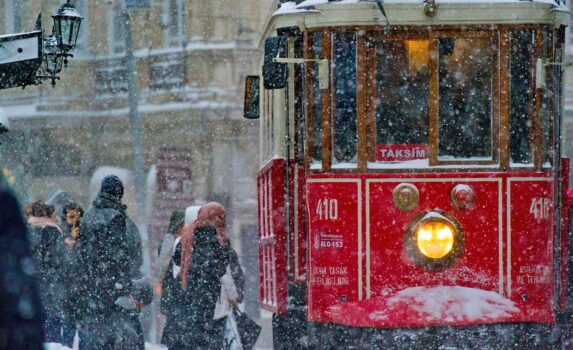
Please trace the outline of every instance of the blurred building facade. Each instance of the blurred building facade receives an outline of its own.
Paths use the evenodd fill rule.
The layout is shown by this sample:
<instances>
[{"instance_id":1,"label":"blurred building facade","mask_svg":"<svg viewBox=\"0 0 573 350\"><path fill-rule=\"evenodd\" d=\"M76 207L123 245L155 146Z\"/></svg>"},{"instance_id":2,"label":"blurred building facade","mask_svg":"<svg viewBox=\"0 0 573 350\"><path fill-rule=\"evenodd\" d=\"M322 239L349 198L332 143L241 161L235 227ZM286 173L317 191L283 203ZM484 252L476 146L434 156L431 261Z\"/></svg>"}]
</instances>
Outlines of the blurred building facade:
<instances>
[{"instance_id":1,"label":"blurred building facade","mask_svg":"<svg viewBox=\"0 0 573 350\"><path fill-rule=\"evenodd\" d=\"M183 149L189 151L192 182L187 188L196 202L219 200L229 207L233 221L232 232L236 239L245 228L256 224L256 195L255 178L257 169L258 137L257 123L242 119L243 80L246 75L255 73L258 59L257 47L264 20L272 4L271 0L149 0L149 8L132 11L133 48L136 59L142 152L145 173L153 168L162 149ZM10 122L11 130L2 147L3 166L15 177L15 185L23 200L44 199L58 187L67 190L85 206L90 206L89 183L94 171L104 166L132 169L133 163L132 139L129 131L128 88L123 0L74 0L75 6L84 17L78 41L78 48L53 89L47 81L41 86L1 91L0 105ZM33 30L37 15L42 14L45 34L51 33L51 16L64 0L2 0L0 4L0 30L7 34Z\"/></svg>"},{"instance_id":2,"label":"blurred building facade","mask_svg":"<svg viewBox=\"0 0 573 350\"><path fill-rule=\"evenodd\" d=\"M161 186L191 191L180 199L192 198L190 205L216 200L222 202L229 210L229 232L234 246L239 252L246 275L246 307L252 316L258 312L258 271L256 181L258 166L258 122L242 119L243 87L245 75L256 74L259 59L258 44L263 27L274 0L148 0L149 8L132 11L133 50L136 60L139 112L141 121L141 147L147 192L146 228L153 228L155 201L163 195L152 196L153 189ZM1 168L12 181L22 202L46 198L57 189L65 190L88 209L102 172L106 169L133 169L132 139L129 128L128 78L125 36L125 18L122 13L125 0L71 0L84 17L77 46L55 89L46 80L43 85L2 91L0 95L0 112L9 120L10 132L2 136L0 150ZM51 16L66 0L0 0L0 35L34 30L38 14L42 15L45 36L51 33ZM185 179L179 188L161 178L167 172L180 170L182 160L187 164L191 180ZM127 202L134 216L133 181L128 182ZM151 233L149 250L156 253L161 238ZM169 149L176 155L170 158Z\"/></svg>"}]
</instances>

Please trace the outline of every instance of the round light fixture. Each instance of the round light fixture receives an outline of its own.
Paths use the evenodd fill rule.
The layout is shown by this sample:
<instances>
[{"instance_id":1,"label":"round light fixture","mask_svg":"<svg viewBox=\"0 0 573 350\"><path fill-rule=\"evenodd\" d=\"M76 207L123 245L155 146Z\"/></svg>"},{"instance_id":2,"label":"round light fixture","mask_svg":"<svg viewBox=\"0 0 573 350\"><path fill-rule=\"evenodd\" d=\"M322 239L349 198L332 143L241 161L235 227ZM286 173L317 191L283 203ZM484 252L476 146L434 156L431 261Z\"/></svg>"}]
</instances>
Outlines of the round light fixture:
<instances>
[{"instance_id":1,"label":"round light fixture","mask_svg":"<svg viewBox=\"0 0 573 350\"><path fill-rule=\"evenodd\" d=\"M418 206L420 198L419 192L416 186L408 183L400 183L393 191L393 200L396 207L402 211L410 211L414 209Z\"/></svg>"},{"instance_id":2,"label":"round light fixture","mask_svg":"<svg viewBox=\"0 0 573 350\"><path fill-rule=\"evenodd\" d=\"M464 237L462 229L458 222L452 217L446 213L440 210L432 210L418 215L412 220L406 231L405 240L405 246L408 257L418 266L430 270L442 270L452 265L462 253L464 245Z\"/></svg>"},{"instance_id":3,"label":"round light fixture","mask_svg":"<svg viewBox=\"0 0 573 350\"><path fill-rule=\"evenodd\" d=\"M449 222L429 220L417 226L415 236L418 248L422 254L429 258L438 259L442 258L448 254L452 250L455 239L455 229Z\"/></svg>"},{"instance_id":4,"label":"round light fixture","mask_svg":"<svg viewBox=\"0 0 573 350\"><path fill-rule=\"evenodd\" d=\"M452 190L451 195L451 199L453 207L457 209L467 209L471 207L475 201L475 195L474 191L471 186L464 184L457 184Z\"/></svg>"}]
</instances>

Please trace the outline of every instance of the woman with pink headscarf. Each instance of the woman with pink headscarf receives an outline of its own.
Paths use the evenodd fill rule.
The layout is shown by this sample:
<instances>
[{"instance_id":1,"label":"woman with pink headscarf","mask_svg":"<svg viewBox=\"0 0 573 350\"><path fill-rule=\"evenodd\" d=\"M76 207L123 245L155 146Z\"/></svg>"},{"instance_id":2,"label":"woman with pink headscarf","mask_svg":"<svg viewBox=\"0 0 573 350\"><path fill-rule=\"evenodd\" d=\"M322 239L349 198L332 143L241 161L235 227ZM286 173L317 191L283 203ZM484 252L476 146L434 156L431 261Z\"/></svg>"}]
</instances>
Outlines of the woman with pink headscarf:
<instances>
[{"instance_id":1,"label":"woman with pink headscarf","mask_svg":"<svg viewBox=\"0 0 573 350\"><path fill-rule=\"evenodd\" d=\"M213 320L214 311L220 294L221 286L221 277L225 275L231 250L225 228L226 222L225 210L220 204L212 202L204 205L199 211L196 221L185 227L181 239L182 251L181 274L182 287L185 291L185 319L183 320L185 332L185 343L195 349L221 349L223 337L218 323Z\"/></svg>"}]
</instances>

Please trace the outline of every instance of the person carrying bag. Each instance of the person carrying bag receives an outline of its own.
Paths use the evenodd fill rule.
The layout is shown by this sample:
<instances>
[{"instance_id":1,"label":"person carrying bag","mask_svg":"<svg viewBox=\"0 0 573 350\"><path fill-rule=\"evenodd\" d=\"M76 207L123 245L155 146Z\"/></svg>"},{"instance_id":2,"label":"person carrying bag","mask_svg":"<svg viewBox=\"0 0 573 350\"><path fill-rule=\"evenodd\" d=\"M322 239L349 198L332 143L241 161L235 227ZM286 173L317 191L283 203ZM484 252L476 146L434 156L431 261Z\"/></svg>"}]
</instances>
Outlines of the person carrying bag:
<instances>
[{"instance_id":1,"label":"person carrying bag","mask_svg":"<svg viewBox=\"0 0 573 350\"><path fill-rule=\"evenodd\" d=\"M241 348L239 349L246 350L252 350L260 334L262 327L255 322L249 318L247 314L243 312L237 307L232 307L232 312L228 315L232 318L232 322L236 323L236 329L239 336Z\"/></svg>"}]
</instances>

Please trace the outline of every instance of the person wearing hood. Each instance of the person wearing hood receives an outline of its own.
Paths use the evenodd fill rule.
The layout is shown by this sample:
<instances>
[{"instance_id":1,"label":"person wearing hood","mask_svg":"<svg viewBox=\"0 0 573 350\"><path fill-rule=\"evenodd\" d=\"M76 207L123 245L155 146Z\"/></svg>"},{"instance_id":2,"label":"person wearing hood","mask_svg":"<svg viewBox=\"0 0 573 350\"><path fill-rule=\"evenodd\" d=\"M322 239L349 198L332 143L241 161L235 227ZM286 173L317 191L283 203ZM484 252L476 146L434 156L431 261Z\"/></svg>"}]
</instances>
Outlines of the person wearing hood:
<instances>
[{"instance_id":1,"label":"person wearing hood","mask_svg":"<svg viewBox=\"0 0 573 350\"><path fill-rule=\"evenodd\" d=\"M46 204L55 206L56 216L56 222L59 227L67 234L65 230L65 226L66 218L64 212L65 206L71 203L74 203L70 194L66 192L61 189L58 189L50 195L46 201Z\"/></svg>"},{"instance_id":2,"label":"person wearing hood","mask_svg":"<svg viewBox=\"0 0 573 350\"><path fill-rule=\"evenodd\" d=\"M169 228L161 248L158 261L158 267L155 279L162 277L161 288L161 312L165 316L166 321L162 336L162 343L172 350L184 349L188 348L182 342L182 337L183 329L181 328L182 308L184 298L180 283L179 269L181 256L181 248L178 243L184 224L184 213L176 211L171 216ZM163 268L166 272L161 272Z\"/></svg>"},{"instance_id":3,"label":"person wearing hood","mask_svg":"<svg viewBox=\"0 0 573 350\"><path fill-rule=\"evenodd\" d=\"M79 290L75 291L81 298L81 302L79 318L83 335L80 339L80 347L84 350L109 350L123 348L124 339L133 339L140 334L140 325L135 325L126 310L136 310L139 304L133 299L134 282L140 278L139 264L132 256L138 253L133 251L135 238L130 236L135 235L126 211L126 207L121 202L124 192L124 185L117 176L111 175L103 179L100 191L93 203L93 207L86 213L80 224L80 235L77 240L78 252L74 271L79 281ZM135 307L127 306L126 302L132 303Z\"/></svg>"},{"instance_id":4,"label":"person wearing hood","mask_svg":"<svg viewBox=\"0 0 573 350\"><path fill-rule=\"evenodd\" d=\"M184 223L184 213L180 211L174 211L171 216L169 223L169 225L161 246L158 258L157 268L154 274L153 281L154 285L161 283L172 260L174 248L174 243L177 237L179 237Z\"/></svg>"},{"instance_id":5,"label":"person wearing hood","mask_svg":"<svg viewBox=\"0 0 573 350\"><path fill-rule=\"evenodd\" d=\"M64 311L62 323L62 344L68 347L72 347L75 334L78 329L77 318L77 296L74 291L78 289L78 280L73 270L74 262L76 258L78 247L76 244L77 240L80 235L79 226L84 213L83 209L77 202L70 202L64 205L63 212L64 219L62 228L65 236L64 242L66 246L64 257L64 277L66 297L64 303Z\"/></svg>"},{"instance_id":6,"label":"person wearing hood","mask_svg":"<svg viewBox=\"0 0 573 350\"><path fill-rule=\"evenodd\" d=\"M216 306L221 296L222 283L221 279L226 273L234 253L231 247L226 231L226 215L223 207L220 203L211 202L202 206L198 213L197 220L184 229L181 240L182 249L181 280L182 288L185 292L185 298L187 338L185 343L192 344L199 349L218 349L223 348L224 324L214 319ZM235 304L239 300L234 300L230 302Z\"/></svg>"},{"instance_id":7,"label":"person wearing hood","mask_svg":"<svg viewBox=\"0 0 573 350\"><path fill-rule=\"evenodd\" d=\"M46 341L59 343L61 339L62 320L63 316L64 288L63 270L64 266L64 237L60 228L56 223L56 219L55 208L40 201L35 201L30 208L30 215L28 222L30 230L33 252L33 256L39 280L40 290L40 295L45 308L46 315L45 322L45 327Z\"/></svg>"}]
</instances>

